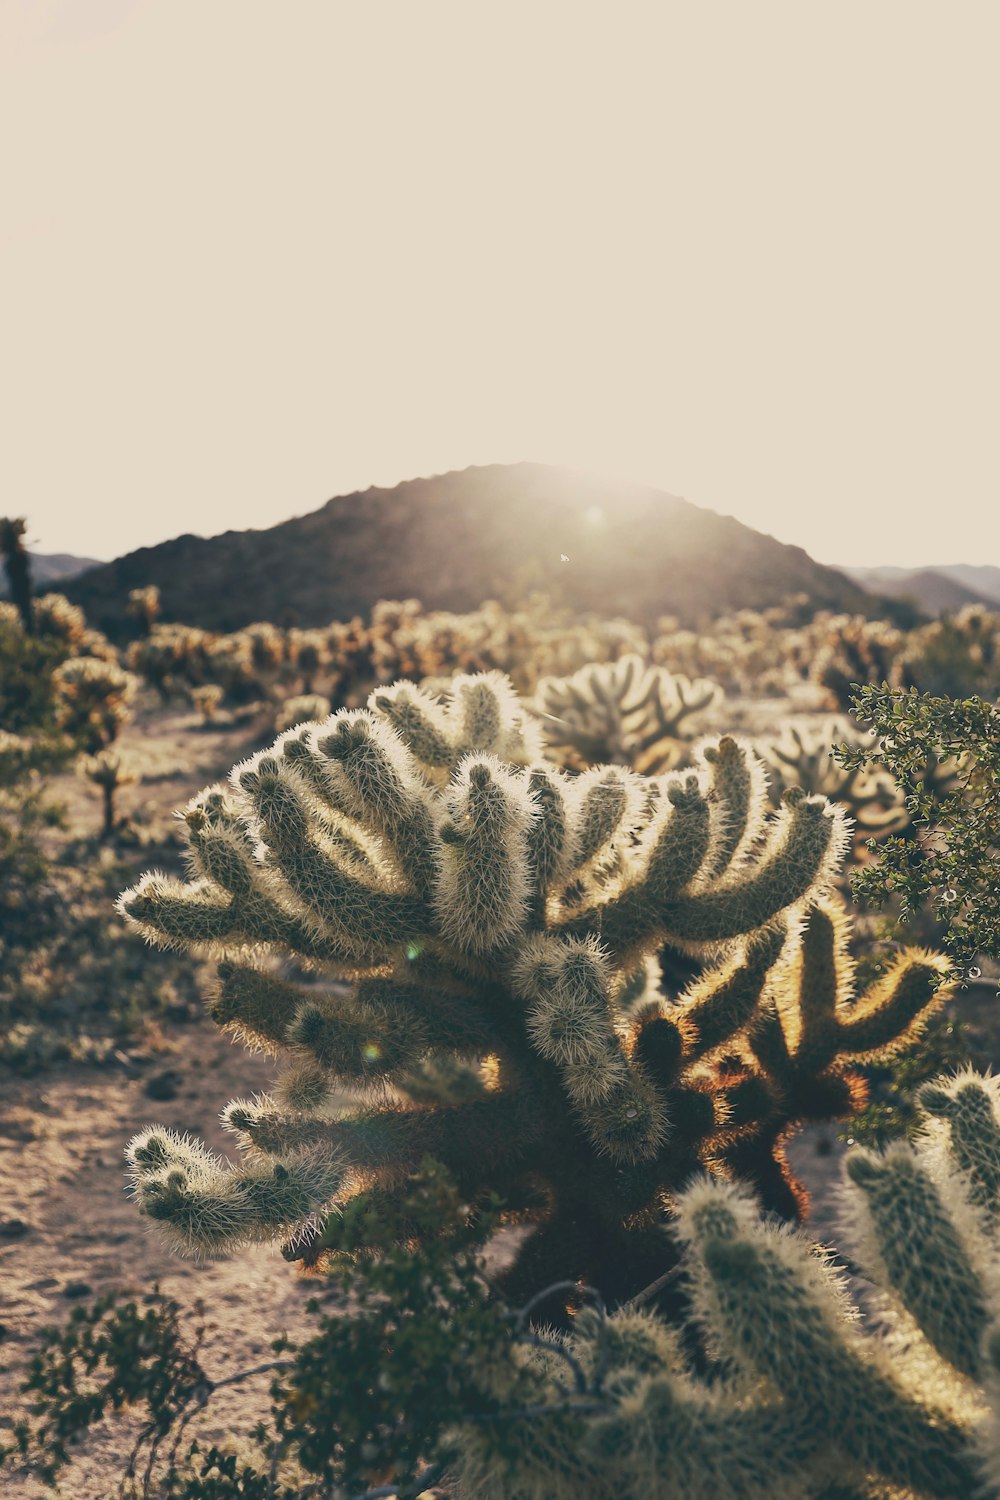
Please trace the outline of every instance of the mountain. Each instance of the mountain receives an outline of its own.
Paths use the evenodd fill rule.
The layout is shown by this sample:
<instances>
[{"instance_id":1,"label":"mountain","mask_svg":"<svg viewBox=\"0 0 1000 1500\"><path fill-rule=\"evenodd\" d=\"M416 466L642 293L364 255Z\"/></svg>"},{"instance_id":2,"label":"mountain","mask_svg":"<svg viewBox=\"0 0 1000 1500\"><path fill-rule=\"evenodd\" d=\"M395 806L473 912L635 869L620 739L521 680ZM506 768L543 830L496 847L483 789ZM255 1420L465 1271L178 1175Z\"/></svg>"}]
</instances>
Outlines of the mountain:
<instances>
[{"instance_id":1,"label":"mountain","mask_svg":"<svg viewBox=\"0 0 1000 1500\"><path fill-rule=\"evenodd\" d=\"M1000 604L1000 567L992 565L955 564L944 567L938 570L967 587L974 590L994 604Z\"/></svg>"},{"instance_id":2,"label":"mountain","mask_svg":"<svg viewBox=\"0 0 1000 1500\"><path fill-rule=\"evenodd\" d=\"M429 608L470 610L489 597L512 603L534 589L545 590L556 604L650 621L667 612L692 625L731 608L772 606L791 594L806 592L816 606L877 614L877 601L841 573L813 561L802 549L780 543L734 520L646 486L617 483L537 463L477 467L334 498L317 511L262 531L231 531L207 540L189 535L131 553L74 579L66 591L98 626L116 635L126 630L125 604L129 589L154 583L160 587L163 617L228 631L259 619L310 626L367 612L378 599L417 597Z\"/></svg>"},{"instance_id":3,"label":"mountain","mask_svg":"<svg viewBox=\"0 0 1000 1500\"><path fill-rule=\"evenodd\" d=\"M103 565L95 559L77 557L69 554L47 554L30 553L31 576L34 593L43 593L49 591L50 587L60 581L78 575L87 570ZM5 572L0 566L0 598L9 597L9 591Z\"/></svg>"},{"instance_id":4,"label":"mountain","mask_svg":"<svg viewBox=\"0 0 1000 1500\"><path fill-rule=\"evenodd\" d=\"M897 599L911 599L928 614L936 615L957 610L970 603L995 607L1000 601L1000 568L955 565L921 569L908 569L888 566L859 568L847 566L842 570L862 586ZM991 594L983 586L975 587L965 579L974 575L983 575L987 585L991 574L995 576L995 593Z\"/></svg>"}]
</instances>

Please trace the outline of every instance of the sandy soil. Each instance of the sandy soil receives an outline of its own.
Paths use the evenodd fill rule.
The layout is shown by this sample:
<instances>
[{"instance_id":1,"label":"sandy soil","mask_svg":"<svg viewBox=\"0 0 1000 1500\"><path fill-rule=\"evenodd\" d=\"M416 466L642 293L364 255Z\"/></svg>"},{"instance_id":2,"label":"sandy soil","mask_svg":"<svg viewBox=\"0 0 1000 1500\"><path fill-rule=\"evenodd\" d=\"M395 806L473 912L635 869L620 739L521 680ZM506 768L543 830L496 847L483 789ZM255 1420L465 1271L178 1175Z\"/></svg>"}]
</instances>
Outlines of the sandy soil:
<instances>
[{"instance_id":1,"label":"sandy soil","mask_svg":"<svg viewBox=\"0 0 1000 1500\"><path fill-rule=\"evenodd\" d=\"M37 1079L6 1081L0 1131L0 1412L10 1413L22 1365L42 1325L63 1323L75 1301L118 1287L141 1293L156 1285L188 1307L200 1298L207 1312L203 1365L214 1379L267 1359L269 1340L280 1332L303 1333L310 1324L303 1305L315 1287L277 1254L263 1249L202 1263L179 1260L164 1249L124 1193L123 1146L141 1124L156 1122L191 1131L226 1149L217 1111L232 1094L267 1087L271 1065L234 1048L207 1023L188 1028L171 1054L123 1066L119 1072L70 1068ZM111 1477L122 1470L134 1427L116 1422L89 1442L62 1491L76 1500L102 1500L113 1491ZM267 1376L248 1386L221 1391L212 1401L200 1430L205 1439L222 1442L247 1431L267 1404ZM4 1476L0 1490L4 1496L44 1496L44 1486ZM170 1101L151 1099L146 1091L172 1092Z\"/></svg>"},{"instance_id":2,"label":"sandy soil","mask_svg":"<svg viewBox=\"0 0 1000 1500\"><path fill-rule=\"evenodd\" d=\"M119 1287L141 1294L156 1285L187 1308L200 1299L207 1314L202 1364L211 1377L220 1378L268 1359L270 1339L281 1331L306 1335L311 1322L304 1305L316 1286L274 1252L255 1250L208 1262L181 1261L166 1251L126 1196L122 1165L123 1146L141 1124L155 1122L195 1132L223 1151L228 1141L218 1122L219 1107L232 1095L268 1087L272 1063L249 1056L202 1022L176 1034L174 1051L158 1056L129 1053L118 1071L67 1067L35 1079L5 1080L0 1126L0 1386L0 1427L9 1427L23 1367L43 1326L63 1323L76 1302ZM138 1425L118 1420L93 1433L58 1493L77 1500L102 1500L113 1494ZM835 1194L842 1148L831 1129L803 1137L792 1146L793 1169L808 1183L815 1200L811 1234L824 1243L834 1238ZM267 1375L246 1385L219 1391L196 1426L200 1439L229 1443L247 1433L267 1407ZM50 1493L39 1482L3 1475L2 1496L38 1500ZM148 1094L170 1090L172 1083L177 1095L166 1102Z\"/></svg>"}]
</instances>

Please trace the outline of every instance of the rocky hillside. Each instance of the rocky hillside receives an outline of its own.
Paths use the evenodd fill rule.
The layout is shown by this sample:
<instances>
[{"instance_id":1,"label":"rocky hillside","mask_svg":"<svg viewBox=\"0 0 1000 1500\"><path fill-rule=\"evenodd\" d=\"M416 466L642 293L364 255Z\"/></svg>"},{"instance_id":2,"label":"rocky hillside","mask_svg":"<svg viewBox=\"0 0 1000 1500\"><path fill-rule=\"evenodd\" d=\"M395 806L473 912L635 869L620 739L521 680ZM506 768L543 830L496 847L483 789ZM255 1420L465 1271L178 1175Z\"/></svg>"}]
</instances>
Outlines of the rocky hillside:
<instances>
[{"instance_id":1,"label":"rocky hillside","mask_svg":"<svg viewBox=\"0 0 1000 1500\"><path fill-rule=\"evenodd\" d=\"M234 629L258 619L309 626L365 612L380 598L418 597L427 608L469 609L492 597L511 604L537 588L569 607L648 620L669 612L691 626L731 608L772 606L792 594L806 593L816 606L876 613L876 600L846 576L734 520L648 487L615 483L539 464L524 463L473 468L334 498L317 511L263 531L228 532L208 540L186 535L93 569L70 584L66 590L95 623L114 634L124 628L127 591L149 583L160 586L164 619L180 619L209 628Z\"/></svg>"},{"instance_id":2,"label":"rocky hillside","mask_svg":"<svg viewBox=\"0 0 1000 1500\"><path fill-rule=\"evenodd\" d=\"M956 611L969 604L981 604L995 609L1000 600L1000 569L956 565L912 570L895 567L844 568L844 572L864 588L901 600L910 600L921 610L930 615ZM989 576L996 575L996 582Z\"/></svg>"}]
</instances>

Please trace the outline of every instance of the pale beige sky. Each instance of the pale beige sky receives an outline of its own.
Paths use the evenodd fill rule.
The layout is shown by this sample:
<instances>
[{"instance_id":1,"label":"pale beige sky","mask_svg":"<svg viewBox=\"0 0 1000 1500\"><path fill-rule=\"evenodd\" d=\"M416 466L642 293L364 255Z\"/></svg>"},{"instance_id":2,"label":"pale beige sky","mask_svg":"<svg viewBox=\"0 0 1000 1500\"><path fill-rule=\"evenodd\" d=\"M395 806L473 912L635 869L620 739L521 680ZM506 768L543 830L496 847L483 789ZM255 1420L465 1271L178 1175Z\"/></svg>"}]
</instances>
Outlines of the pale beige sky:
<instances>
[{"instance_id":1,"label":"pale beige sky","mask_svg":"<svg viewBox=\"0 0 1000 1500\"><path fill-rule=\"evenodd\" d=\"M645 480L801 545L827 562L1000 562L998 182L1000 5L959 0L812 0L652 3L522 0L0 0L0 511L26 515L40 547L108 556L182 532L269 525L349 490L477 463L534 458Z\"/></svg>"}]
</instances>

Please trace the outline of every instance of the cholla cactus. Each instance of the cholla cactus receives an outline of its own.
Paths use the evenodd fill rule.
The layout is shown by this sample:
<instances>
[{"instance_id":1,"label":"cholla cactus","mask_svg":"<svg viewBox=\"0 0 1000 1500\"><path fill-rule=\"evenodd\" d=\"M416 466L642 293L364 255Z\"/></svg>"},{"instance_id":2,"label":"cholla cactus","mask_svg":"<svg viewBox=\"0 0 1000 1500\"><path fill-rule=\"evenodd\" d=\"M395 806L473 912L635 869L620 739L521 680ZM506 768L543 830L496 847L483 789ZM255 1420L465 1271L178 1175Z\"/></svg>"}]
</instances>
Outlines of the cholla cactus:
<instances>
[{"instance_id":1,"label":"cholla cactus","mask_svg":"<svg viewBox=\"0 0 1000 1500\"><path fill-rule=\"evenodd\" d=\"M192 705L202 716L204 723L208 724L214 720L224 697L223 687L216 683L207 683L191 688L190 693Z\"/></svg>"},{"instance_id":2,"label":"cholla cactus","mask_svg":"<svg viewBox=\"0 0 1000 1500\"><path fill-rule=\"evenodd\" d=\"M305 630L293 629L288 632L286 645L288 658L301 678L303 696L314 694L316 676L330 668L332 659L329 633L322 630Z\"/></svg>"},{"instance_id":3,"label":"cholla cactus","mask_svg":"<svg viewBox=\"0 0 1000 1500\"><path fill-rule=\"evenodd\" d=\"M115 799L118 789L124 785L135 784L140 779L136 770L116 752L104 749L97 755L85 758L82 765L83 772L93 783L101 788L103 808L102 837L108 838L113 834L116 826L115 809Z\"/></svg>"},{"instance_id":4,"label":"cholla cactus","mask_svg":"<svg viewBox=\"0 0 1000 1500\"><path fill-rule=\"evenodd\" d=\"M884 621L839 615L827 617L821 623L823 635L813 666L814 681L827 691L831 706L846 712L851 706L855 684L886 682L893 687L908 686L911 680L904 666L903 655L906 638L903 632Z\"/></svg>"},{"instance_id":5,"label":"cholla cactus","mask_svg":"<svg viewBox=\"0 0 1000 1500\"><path fill-rule=\"evenodd\" d=\"M89 657L74 657L60 665L52 676L57 697L59 725L91 754L96 753L115 740L122 726L129 717L129 702L136 690L136 680L132 675L111 662Z\"/></svg>"},{"instance_id":6,"label":"cholla cactus","mask_svg":"<svg viewBox=\"0 0 1000 1500\"><path fill-rule=\"evenodd\" d=\"M1000 1324L998 1219L1000 1215L1000 1127L997 1080L966 1074L925 1087L922 1103L931 1117L915 1148L898 1144L882 1157L859 1151L847 1156L847 1192L865 1270L880 1288L879 1332L866 1332L828 1258L795 1232L762 1221L747 1194L717 1181L701 1180L682 1195L677 1221L704 1348L697 1374L677 1333L647 1314L629 1309L603 1324L586 1311L567 1345L589 1387L587 1402L574 1402L558 1379L566 1366L544 1351L530 1356L539 1381L538 1404L554 1407L553 1416L518 1425L517 1444L500 1451L496 1426L478 1425L460 1430L462 1493L484 1500L568 1500L572 1497L656 1495L664 1500L833 1500L891 1496L893 1500L994 1500L1000 1493Z\"/></svg>"},{"instance_id":7,"label":"cholla cactus","mask_svg":"<svg viewBox=\"0 0 1000 1500\"><path fill-rule=\"evenodd\" d=\"M870 747L871 741L844 719L831 718L820 724L788 721L782 735L755 741L756 748L769 768L772 799L777 803L790 786L800 786L810 794L820 794L845 806L854 820L856 853L864 840L899 834L910 824L901 789L887 771L862 768L843 769L831 756L834 744Z\"/></svg>"},{"instance_id":8,"label":"cholla cactus","mask_svg":"<svg viewBox=\"0 0 1000 1500\"><path fill-rule=\"evenodd\" d=\"M954 615L934 622L912 633L906 643L904 661L908 676L923 692L955 698L977 695L991 701L1000 695L1000 611L973 604L966 606Z\"/></svg>"},{"instance_id":9,"label":"cholla cactus","mask_svg":"<svg viewBox=\"0 0 1000 1500\"><path fill-rule=\"evenodd\" d=\"M155 584L130 590L128 598L127 611L138 623L142 634L149 636L160 613L161 606L159 589Z\"/></svg>"},{"instance_id":10,"label":"cholla cactus","mask_svg":"<svg viewBox=\"0 0 1000 1500\"><path fill-rule=\"evenodd\" d=\"M165 702L184 685L192 686L204 683L207 678L208 645L216 639L211 634L195 627L176 624L154 624L148 636L134 642L129 647L125 662L130 670L144 677Z\"/></svg>"},{"instance_id":11,"label":"cholla cactus","mask_svg":"<svg viewBox=\"0 0 1000 1500\"><path fill-rule=\"evenodd\" d=\"M836 871L844 840L842 815L824 801L794 793L768 818L762 770L749 748L727 738L705 748L685 777L654 780L612 766L572 777L540 759L535 727L503 677L458 677L445 704L405 682L372 694L368 707L294 729L191 802L185 814L193 870L189 884L151 872L121 898L120 909L148 939L163 946L201 947L222 960L213 1018L244 1041L287 1059L272 1098L233 1101L224 1116L251 1165L229 1170L163 1129L145 1133L130 1153L140 1205L193 1249L299 1230L308 1208L320 1211L335 1193L390 1192L427 1153L442 1160L469 1199L496 1190L514 1217L535 1225L506 1283L533 1290L555 1275L583 1275L617 1298L661 1272L667 1250L661 1224L664 1199L699 1166L767 1157L762 1189L771 1189L771 1149L793 1117L851 1104L842 1057L872 1055L910 1031L933 1001L942 963L928 954L903 956L885 983L852 1008L842 926L813 901ZM665 942L720 960L673 1006L635 975ZM284 956L316 972L312 985L276 972Z\"/></svg>"},{"instance_id":12,"label":"cholla cactus","mask_svg":"<svg viewBox=\"0 0 1000 1500\"><path fill-rule=\"evenodd\" d=\"M286 698L278 707L275 716L275 732L279 735L296 726L307 722L323 720L331 713L330 700L320 695L309 693Z\"/></svg>"},{"instance_id":13,"label":"cholla cactus","mask_svg":"<svg viewBox=\"0 0 1000 1500\"><path fill-rule=\"evenodd\" d=\"M546 746L576 768L608 763L626 765L641 773L656 773L675 767L684 757L691 734L687 721L713 708L723 696L719 685L701 677L693 682L660 666L648 666L638 655L630 654L615 662L587 665L568 678L544 677L538 685L531 709L538 717Z\"/></svg>"}]
</instances>

